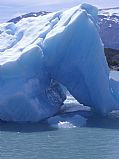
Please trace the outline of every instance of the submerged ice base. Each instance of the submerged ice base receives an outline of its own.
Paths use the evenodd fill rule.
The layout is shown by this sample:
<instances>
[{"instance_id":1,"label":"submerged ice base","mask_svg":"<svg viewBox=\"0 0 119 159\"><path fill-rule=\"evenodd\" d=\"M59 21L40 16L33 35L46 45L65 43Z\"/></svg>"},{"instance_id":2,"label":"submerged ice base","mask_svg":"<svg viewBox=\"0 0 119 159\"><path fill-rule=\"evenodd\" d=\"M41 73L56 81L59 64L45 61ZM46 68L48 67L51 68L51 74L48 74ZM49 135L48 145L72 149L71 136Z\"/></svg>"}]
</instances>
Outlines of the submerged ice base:
<instances>
[{"instance_id":1,"label":"submerged ice base","mask_svg":"<svg viewBox=\"0 0 119 159\"><path fill-rule=\"evenodd\" d=\"M48 15L23 19L16 24L12 23L5 23L0 25L0 102L0 119L7 121L15 121L19 122L26 121L36 122L52 116L60 110L64 100L65 100L65 94L62 85L64 85L73 96L82 104L86 106L89 106L96 111L102 114L106 114L112 110L119 109L119 101L117 98L115 88L109 78L109 69L104 54L103 45L98 32L97 17L98 9L92 6L87 4L83 4L72 8L63 12L62 11L48 14Z\"/></svg>"}]
</instances>

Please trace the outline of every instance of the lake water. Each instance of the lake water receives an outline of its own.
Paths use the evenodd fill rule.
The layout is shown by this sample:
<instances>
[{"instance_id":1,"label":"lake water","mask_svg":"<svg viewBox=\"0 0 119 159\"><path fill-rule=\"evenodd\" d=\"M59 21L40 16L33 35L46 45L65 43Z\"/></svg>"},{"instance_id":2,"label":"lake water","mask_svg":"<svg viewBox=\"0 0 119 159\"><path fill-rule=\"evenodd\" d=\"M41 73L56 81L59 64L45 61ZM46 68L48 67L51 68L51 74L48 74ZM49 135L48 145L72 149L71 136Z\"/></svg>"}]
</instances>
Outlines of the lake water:
<instances>
[{"instance_id":1,"label":"lake water","mask_svg":"<svg viewBox=\"0 0 119 159\"><path fill-rule=\"evenodd\" d=\"M81 127L62 129L57 129L46 126L39 124L22 124L4 123L0 122L0 159L119 159L119 119L101 119L95 118L89 120L87 126L85 127L79 128Z\"/></svg>"}]
</instances>

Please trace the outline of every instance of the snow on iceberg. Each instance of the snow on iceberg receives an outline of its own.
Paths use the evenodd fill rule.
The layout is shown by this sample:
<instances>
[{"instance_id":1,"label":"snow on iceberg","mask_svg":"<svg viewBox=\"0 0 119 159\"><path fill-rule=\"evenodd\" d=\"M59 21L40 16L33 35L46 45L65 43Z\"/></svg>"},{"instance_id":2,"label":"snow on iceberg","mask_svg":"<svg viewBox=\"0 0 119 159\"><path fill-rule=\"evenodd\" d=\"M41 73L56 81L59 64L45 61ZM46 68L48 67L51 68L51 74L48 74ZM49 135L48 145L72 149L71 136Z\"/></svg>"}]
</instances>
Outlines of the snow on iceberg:
<instances>
[{"instance_id":1,"label":"snow on iceberg","mask_svg":"<svg viewBox=\"0 0 119 159\"><path fill-rule=\"evenodd\" d=\"M0 101L0 119L8 121L31 121L33 122L42 120L53 115L58 112L65 99L65 95L61 86L60 83L64 85L75 98L81 103L89 106L103 114L108 112L114 109L118 109L119 104L114 95L111 86L109 78L109 72L103 49L103 45L98 32L97 19L97 8L87 4L83 4L70 9L63 12L62 11L48 14L48 15L23 19L16 24L12 23L5 23L0 25Z\"/></svg>"}]
</instances>

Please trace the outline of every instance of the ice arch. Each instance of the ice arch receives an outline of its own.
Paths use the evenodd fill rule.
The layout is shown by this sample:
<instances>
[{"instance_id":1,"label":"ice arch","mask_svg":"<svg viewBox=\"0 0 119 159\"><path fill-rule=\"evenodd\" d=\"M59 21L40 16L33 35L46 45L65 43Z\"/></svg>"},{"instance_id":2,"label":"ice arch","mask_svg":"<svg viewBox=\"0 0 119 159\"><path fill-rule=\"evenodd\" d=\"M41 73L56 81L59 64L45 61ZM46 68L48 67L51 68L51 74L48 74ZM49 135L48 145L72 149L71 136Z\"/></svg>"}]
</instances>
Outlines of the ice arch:
<instances>
[{"instance_id":1,"label":"ice arch","mask_svg":"<svg viewBox=\"0 0 119 159\"><path fill-rule=\"evenodd\" d=\"M119 108L119 101L117 95L117 91L110 81L109 78L109 72L103 49L103 45L98 32L98 27L96 23L97 19L97 9L94 7L87 4L83 4L63 12L52 13L41 17L29 18L23 19L16 24L10 23L1 24L0 27L0 100L0 119L8 121L31 121L33 122L42 120L53 115L59 111L62 104L65 99L65 95L60 85L60 83L67 87L70 92L79 102L89 106L103 114L107 113L112 110ZM58 81L59 83L57 83L53 81Z\"/></svg>"},{"instance_id":2,"label":"ice arch","mask_svg":"<svg viewBox=\"0 0 119 159\"><path fill-rule=\"evenodd\" d=\"M49 72L51 71L52 78L63 84L69 91L79 102L91 107L96 111L102 114L106 114L111 111L119 108L119 103L114 94L114 90L111 85L109 78L109 71L105 57L104 52L103 45L98 32L98 27L96 24L97 17L96 16L96 9L89 5L84 4L80 7L86 10L81 11L77 11L70 17L70 21L66 12L62 17L63 21L61 20L53 30L47 34L46 38L44 42L44 47L45 63L47 68Z\"/></svg>"}]
</instances>

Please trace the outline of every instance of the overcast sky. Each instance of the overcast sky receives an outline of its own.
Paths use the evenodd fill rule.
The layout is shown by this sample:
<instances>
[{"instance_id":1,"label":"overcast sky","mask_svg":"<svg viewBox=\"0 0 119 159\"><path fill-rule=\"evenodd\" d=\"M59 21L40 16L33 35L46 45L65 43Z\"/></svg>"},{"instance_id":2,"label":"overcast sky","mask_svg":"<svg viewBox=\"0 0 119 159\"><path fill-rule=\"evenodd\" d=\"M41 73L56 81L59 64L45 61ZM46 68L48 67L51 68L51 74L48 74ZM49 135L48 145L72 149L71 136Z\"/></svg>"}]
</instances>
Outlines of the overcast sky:
<instances>
[{"instance_id":1,"label":"overcast sky","mask_svg":"<svg viewBox=\"0 0 119 159\"><path fill-rule=\"evenodd\" d=\"M117 5L119 8L119 0L0 0L0 22L4 22L8 20L13 17L15 17L21 14L27 13L33 11L39 11L43 10L48 11L55 11L71 7L85 2L95 5L100 8L116 7Z\"/></svg>"}]
</instances>

